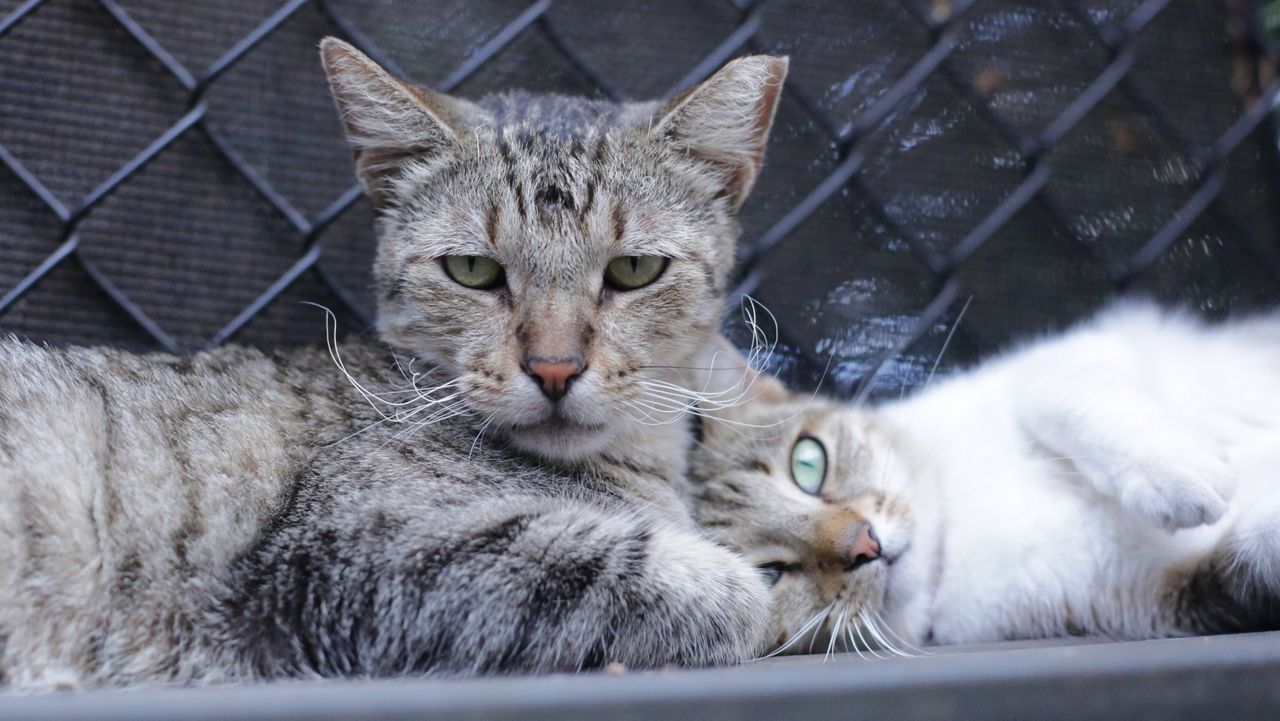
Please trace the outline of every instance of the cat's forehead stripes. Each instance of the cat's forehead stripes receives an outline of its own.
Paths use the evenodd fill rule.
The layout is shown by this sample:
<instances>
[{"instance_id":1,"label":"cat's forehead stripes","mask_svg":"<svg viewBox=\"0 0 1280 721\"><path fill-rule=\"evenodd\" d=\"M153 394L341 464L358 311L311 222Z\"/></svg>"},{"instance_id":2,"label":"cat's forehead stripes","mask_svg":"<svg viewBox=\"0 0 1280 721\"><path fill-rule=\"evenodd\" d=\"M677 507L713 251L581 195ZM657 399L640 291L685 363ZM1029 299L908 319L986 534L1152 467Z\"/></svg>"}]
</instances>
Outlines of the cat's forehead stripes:
<instances>
[{"instance_id":1,"label":"cat's forehead stripes","mask_svg":"<svg viewBox=\"0 0 1280 721\"><path fill-rule=\"evenodd\" d=\"M515 195L517 213L522 223L565 213L575 214L581 224L596 208L597 194L608 170L610 138L594 128L587 129L582 135L564 138L522 126L498 128L495 142L503 180Z\"/></svg>"},{"instance_id":2,"label":"cat's forehead stripes","mask_svg":"<svg viewBox=\"0 0 1280 721\"><path fill-rule=\"evenodd\" d=\"M500 188L498 192L506 200L498 199L491 206L493 215L485 230L493 245L524 244L538 237L540 254L522 259L543 277L560 276L564 282L582 270L583 250L593 246L600 252L617 243L626 225L626 210L616 195L607 202L597 202L609 171L597 159L608 159L610 139L593 127L586 128L578 135L567 136L524 125L498 127L492 139L497 152L482 153L480 161L488 156L492 165L486 173Z\"/></svg>"}]
</instances>

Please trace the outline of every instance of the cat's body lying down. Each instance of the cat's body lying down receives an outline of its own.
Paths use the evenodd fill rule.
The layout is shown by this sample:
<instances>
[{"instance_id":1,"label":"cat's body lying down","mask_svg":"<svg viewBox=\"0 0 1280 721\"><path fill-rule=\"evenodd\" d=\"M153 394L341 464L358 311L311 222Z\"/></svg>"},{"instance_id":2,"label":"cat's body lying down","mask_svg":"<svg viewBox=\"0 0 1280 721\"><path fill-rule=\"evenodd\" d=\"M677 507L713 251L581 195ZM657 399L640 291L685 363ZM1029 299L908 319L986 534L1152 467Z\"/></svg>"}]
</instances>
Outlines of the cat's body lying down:
<instances>
[{"instance_id":1,"label":"cat's body lying down","mask_svg":"<svg viewBox=\"0 0 1280 721\"><path fill-rule=\"evenodd\" d=\"M376 287L380 341L353 342L344 350L347 371L371 392L359 393L319 348L269 354L231 347L187 359L98 349L55 350L0 338L0 686L31 687L310 676L505 673L735 662L755 653L766 611L766 589L750 565L697 532L684 504L688 403L707 382L705 351L716 335L738 234L737 210L758 174L787 63L784 57L742 57L676 99L623 104L515 92L466 101L397 80L353 47L331 37L322 43L322 58L366 193L379 212Z\"/></svg>"},{"instance_id":2,"label":"cat's body lying down","mask_svg":"<svg viewBox=\"0 0 1280 721\"><path fill-rule=\"evenodd\" d=\"M321 348L270 354L232 346L190 358L91 349L53 350L0 339L0 621L0 686L38 689L148 682L248 680L281 677L501 673L591 668L615 660L634 665L729 663L754 653L764 593L748 565L690 528L676 482L665 478L660 443L646 460L640 438L625 435L627 452L605 452L576 467L538 462L479 435L485 418L463 413L440 423L382 422L387 398L425 409L409 421L457 408L415 399L385 345L356 339L342 347L344 366L378 404L368 403ZM419 389L441 379L429 373L416 379Z\"/></svg>"},{"instance_id":3,"label":"cat's body lying down","mask_svg":"<svg viewBox=\"0 0 1280 721\"><path fill-rule=\"evenodd\" d=\"M1280 627L1280 316L1209 326L1146 306L1122 306L1060 337L1029 345L903 400L871 411L802 398L761 400L735 412L726 424L707 424L705 443L691 461L701 487L696 516L760 567L774 583L774 621L769 645L795 650L988 641L1079 634L1140 638Z\"/></svg>"}]
</instances>

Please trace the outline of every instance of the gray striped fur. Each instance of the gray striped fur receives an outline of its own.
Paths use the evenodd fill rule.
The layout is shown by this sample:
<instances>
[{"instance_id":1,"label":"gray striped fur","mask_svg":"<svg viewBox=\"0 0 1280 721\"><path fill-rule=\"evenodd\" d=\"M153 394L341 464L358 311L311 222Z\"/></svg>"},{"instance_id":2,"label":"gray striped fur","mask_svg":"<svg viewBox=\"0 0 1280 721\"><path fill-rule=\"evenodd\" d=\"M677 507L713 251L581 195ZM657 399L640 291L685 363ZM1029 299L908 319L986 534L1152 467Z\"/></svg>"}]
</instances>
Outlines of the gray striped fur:
<instances>
[{"instance_id":1,"label":"gray striped fur","mask_svg":"<svg viewBox=\"0 0 1280 721\"><path fill-rule=\"evenodd\" d=\"M298 677L536 672L593 668L615 661L638 667L734 662L755 653L766 613L764 587L743 559L700 536L684 509L687 424L679 411L640 424L635 411L640 379L690 385L711 352L738 229L734 217L759 168L785 59L744 58L673 102L622 105L514 94L469 103L402 84L344 43L324 43L325 64L368 192L378 206L379 339L354 339L338 347L345 371L322 348L270 353L231 347L187 358L96 349L53 350L10 339L0 344L0 684L21 688ZM523 355L563 348L584 354L588 368L558 405L547 401L520 368ZM622 293L601 288L603 265L619 254L660 254L673 258L665 276L644 290ZM486 254L503 262L509 283L499 292L468 290L447 279L437 258L446 254Z\"/></svg>"}]
</instances>

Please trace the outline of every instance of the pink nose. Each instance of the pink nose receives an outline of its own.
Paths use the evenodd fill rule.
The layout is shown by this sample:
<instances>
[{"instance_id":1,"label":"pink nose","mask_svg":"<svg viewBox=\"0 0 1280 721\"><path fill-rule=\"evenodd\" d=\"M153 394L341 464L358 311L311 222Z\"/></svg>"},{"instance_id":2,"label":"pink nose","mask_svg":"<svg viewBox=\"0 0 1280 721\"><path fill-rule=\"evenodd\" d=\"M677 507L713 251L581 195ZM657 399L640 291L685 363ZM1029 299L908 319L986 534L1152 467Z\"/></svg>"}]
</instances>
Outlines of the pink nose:
<instances>
[{"instance_id":1,"label":"pink nose","mask_svg":"<svg viewBox=\"0 0 1280 721\"><path fill-rule=\"evenodd\" d=\"M849 560L854 568L875 560L879 558L881 550L879 540L872 528L870 523L864 521L858 524L849 551Z\"/></svg>"},{"instance_id":2,"label":"pink nose","mask_svg":"<svg viewBox=\"0 0 1280 721\"><path fill-rule=\"evenodd\" d=\"M544 357L532 357L525 360L524 371L538 384L544 395L553 401L557 401L567 393L570 383L583 372L585 365L581 358L571 357L548 358Z\"/></svg>"}]
</instances>

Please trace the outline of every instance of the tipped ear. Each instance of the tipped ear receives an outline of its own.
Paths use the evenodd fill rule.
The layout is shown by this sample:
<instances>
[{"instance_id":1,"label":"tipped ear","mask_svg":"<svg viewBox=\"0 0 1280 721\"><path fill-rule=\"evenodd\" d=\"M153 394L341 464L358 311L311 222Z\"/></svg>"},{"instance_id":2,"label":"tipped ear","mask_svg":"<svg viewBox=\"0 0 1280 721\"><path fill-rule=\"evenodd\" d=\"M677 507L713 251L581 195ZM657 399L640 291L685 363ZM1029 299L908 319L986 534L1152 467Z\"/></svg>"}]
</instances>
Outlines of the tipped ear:
<instances>
[{"instance_id":1,"label":"tipped ear","mask_svg":"<svg viewBox=\"0 0 1280 721\"><path fill-rule=\"evenodd\" d=\"M674 145L677 149L705 162L722 188L722 194L731 198L735 208L741 205L748 195L762 166L768 137L789 64L788 57L758 55L742 57L731 61L710 78L667 103L662 119L655 125L654 132Z\"/></svg>"},{"instance_id":2,"label":"tipped ear","mask_svg":"<svg viewBox=\"0 0 1280 721\"><path fill-rule=\"evenodd\" d=\"M424 88L407 84L397 79L352 45L333 37L326 37L320 44L322 62L348 141L352 147L357 175L374 205L384 205L389 182L401 172L406 161L446 151L455 141L457 133L449 123L459 121L463 115L461 102Z\"/></svg>"}]
</instances>

